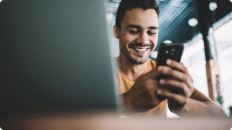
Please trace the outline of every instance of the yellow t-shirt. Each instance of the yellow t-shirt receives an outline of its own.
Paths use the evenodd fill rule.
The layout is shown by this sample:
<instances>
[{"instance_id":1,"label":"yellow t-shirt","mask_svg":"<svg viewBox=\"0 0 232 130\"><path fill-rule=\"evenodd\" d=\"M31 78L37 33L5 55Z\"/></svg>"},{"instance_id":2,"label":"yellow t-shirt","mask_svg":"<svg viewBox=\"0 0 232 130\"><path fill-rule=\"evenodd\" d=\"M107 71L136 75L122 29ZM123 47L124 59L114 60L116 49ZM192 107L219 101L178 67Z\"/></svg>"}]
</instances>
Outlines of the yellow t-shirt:
<instances>
[{"instance_id":1,"label":"yellow t-shirt","mask_svg":"<svg viewBox=\"0 0 232 130\"><path fill-rule=\"evenodd\" d=\"M130 79L117 67L117 83L119 87L119 93L121 94L126 92L132 87L135 82L136 81L134 81ZM165 101L162 101L159 105L152 109L146 112L144 112L136 114L136 115L151 116L155 115L156 116L162 117L166 117L166 110L167 104L167 100L163 100ZM148 64L147 69L145 70L143 74L147 73L152 70L152 69L156 67L156 63L152 60L150 59L149 58L147 62Z\"/></svg>"}]
</instances>

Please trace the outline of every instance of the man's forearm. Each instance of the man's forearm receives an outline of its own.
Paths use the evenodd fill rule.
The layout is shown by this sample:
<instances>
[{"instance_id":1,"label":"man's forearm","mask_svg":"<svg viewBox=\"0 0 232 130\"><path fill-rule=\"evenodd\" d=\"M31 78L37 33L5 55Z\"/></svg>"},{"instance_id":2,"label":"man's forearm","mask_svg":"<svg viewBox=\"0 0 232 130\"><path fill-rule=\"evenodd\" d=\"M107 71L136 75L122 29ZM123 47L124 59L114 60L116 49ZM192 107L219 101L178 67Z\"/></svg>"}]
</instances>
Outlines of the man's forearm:
<instances>
[{"instance_id":1,"label":"man's forearm","mask_svg":"<svg viewBox=\"0 0 232 130\"><path fill-rule=\"evenodd\" d=\"M177 112L175 112L177 115L182 116L188 115L195 116L213 116L222 117L226 117L226 115L222 108L217 104L211 101L205 102L198 101L193 99L189 99L188 103L183 107L183 109Z\"/></svg>"}]
</instances>

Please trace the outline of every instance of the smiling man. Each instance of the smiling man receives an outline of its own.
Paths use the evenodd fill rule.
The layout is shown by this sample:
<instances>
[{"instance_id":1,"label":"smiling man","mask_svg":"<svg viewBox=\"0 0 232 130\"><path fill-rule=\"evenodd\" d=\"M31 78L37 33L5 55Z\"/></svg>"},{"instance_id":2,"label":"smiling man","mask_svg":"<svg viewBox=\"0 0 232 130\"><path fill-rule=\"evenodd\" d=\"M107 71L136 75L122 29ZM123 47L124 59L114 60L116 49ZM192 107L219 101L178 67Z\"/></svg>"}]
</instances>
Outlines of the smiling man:
<instances>
[{"instance_id":1,"label":"smiling man","mask_svg":"<svg viewBox=\"0 0 232 130\"><path fill-rule=\"evenodd\" d=\"M122 27L121 30L124 33L119 36L122 44L120 44L121 52L129 59L131 63L138 64L145 64L151 51L153 51L156 45L158 37L158 18L157 14L154 10L150 9L145 11L145 10L138 8L140 9L132 10L134 11L129 11L125 14L125 18L121 24ZM138 35L141 35L141 38L138 38Z\"/></svg>"},{"instance_id":2,"label":"smiling man","mask_svg":"<svg viewBox=\"0 0 232 130\"><path fill-rule=\"evenodd\" d=\"M203 115L218 115L225 116L224 112L220 106L212 101L206 96L193 87L193 81L184 65L171 60L167 60L168 66L162 66L156 67L155 62L148 58L150 54L155 48L157 46L158 36L158 28L159 8L155 0L122 0L119 6L116 17L116 24L114 27L114 33L119 42L120 50L120 55L117 59L117 72L118 70L117 80L120 92L123 98L123 111L126 112L147 115L166 116L166 110L167 104L171 111L181 116L186 114ZM157 80L157 77L162 74L169 75L170 78ZM178 93L173 93L170 89L176 89Z\"/></svg>"}]
</instances>

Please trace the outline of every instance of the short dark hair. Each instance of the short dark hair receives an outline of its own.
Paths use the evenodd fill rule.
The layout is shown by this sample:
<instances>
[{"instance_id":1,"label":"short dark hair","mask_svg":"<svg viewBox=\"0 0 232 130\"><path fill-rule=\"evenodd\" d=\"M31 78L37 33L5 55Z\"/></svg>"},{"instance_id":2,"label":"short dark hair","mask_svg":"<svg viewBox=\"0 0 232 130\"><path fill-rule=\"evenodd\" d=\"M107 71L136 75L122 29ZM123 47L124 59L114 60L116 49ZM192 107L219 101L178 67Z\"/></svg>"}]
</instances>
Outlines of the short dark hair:
<instances>
[{"instance_id":1,"label":"short dark hair","mask_svg":"<svg viewBox=\"0 0 232 130\"><path fill-rule=\"evenodd\" d=\"M154 9L157 13L158 17L159 15L159 8L157 3L156 0L122 0L119 5L116 16L116 25L120 30L121 28L121 23L124 18L125 14L127 10L131 10L135 8L141 8L145 10L148 9Z\"/></svg>"}]
</instances>

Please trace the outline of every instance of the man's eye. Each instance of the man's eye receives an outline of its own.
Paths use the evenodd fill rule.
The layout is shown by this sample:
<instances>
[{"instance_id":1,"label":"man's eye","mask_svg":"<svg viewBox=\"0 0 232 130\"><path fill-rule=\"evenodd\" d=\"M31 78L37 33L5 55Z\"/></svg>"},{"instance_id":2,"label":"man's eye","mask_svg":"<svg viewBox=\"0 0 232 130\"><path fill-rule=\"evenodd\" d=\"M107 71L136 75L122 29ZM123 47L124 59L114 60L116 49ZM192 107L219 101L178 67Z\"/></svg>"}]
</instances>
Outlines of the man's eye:
<instances>
[{"instance_id":1,"label":"man's eye","mask_svg":"<svg viewBox=\"0 0 232 130\"><path fill-rule=\"evenodd\" d=\"M133 34L138 33L138 31L129 30L129 32Z\"/></svg>"},{"instance_id":2,"label":"man's eye","mask_svg":"<svg viewBox=\"0 0 232 130\"><path fill-rule=\"evenodd\" d=\"M156 34L156 32L148 32L148 34L152 34L150 35L155 34Z\"/></svg>"}]
</instances>

